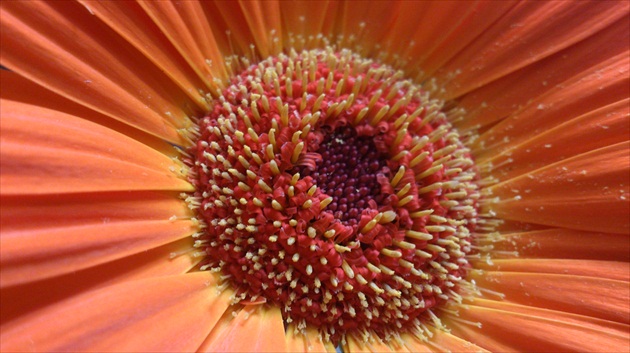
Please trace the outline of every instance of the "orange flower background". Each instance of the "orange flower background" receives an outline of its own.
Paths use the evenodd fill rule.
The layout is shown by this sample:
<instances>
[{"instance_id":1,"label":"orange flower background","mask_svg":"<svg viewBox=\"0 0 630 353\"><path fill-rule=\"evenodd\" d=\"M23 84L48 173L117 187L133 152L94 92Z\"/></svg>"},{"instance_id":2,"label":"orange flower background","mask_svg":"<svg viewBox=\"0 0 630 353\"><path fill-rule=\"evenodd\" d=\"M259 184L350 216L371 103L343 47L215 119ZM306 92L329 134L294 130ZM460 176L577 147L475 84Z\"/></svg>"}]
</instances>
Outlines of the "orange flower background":
<instances>
[{"instance_id":1,"label":"orange flower background","mask_svg":"<svg viewBox=\"0 0 630 353\"><path fill-rule=\"evenodd\" d=\"M0 348L5 351L310 351L335 350L330 343L322 342L316 326L297 334L274 305L230 305L231 288L218 291L219 277L208 271L198 271L200 259L191 249L199 224L179 193L193 191L174 145L189 146L184 131L213 106L207 95L217 96L234 72L227 56L245 56L252 64L271 55L322 47L325 41L402 70L406 76L431 88L432 95L463 112L450 120L459 133L475 137L467 140L481 176L480 186L486 202L480 211L493 214L493 223L484 224L498 240L488 250L491 258L472 258L468 281L476 283L478 295L439 313L440 321L424 321L424 333L404 332L389 343L372 336L367 343L349 335L342 351L630 351L630 236L629 5L624 1L536 2L489 1L419 2L181 2L3 1L0 5L1 35L1 80L1 314Z\"/></svg>"}]
</instances>

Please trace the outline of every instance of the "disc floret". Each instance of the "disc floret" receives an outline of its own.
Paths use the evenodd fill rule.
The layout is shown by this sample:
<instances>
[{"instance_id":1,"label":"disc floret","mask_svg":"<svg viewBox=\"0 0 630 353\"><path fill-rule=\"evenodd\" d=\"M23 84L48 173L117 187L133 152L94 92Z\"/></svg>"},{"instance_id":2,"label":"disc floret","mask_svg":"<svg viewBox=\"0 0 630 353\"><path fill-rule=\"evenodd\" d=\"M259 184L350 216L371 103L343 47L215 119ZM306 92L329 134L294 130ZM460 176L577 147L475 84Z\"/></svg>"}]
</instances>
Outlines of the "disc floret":
<instances>
[{"instance_id":1,"label":"disc floret","mask_svg":"<svg viewBox=\"0 0 630 353\"><path fill-rule=\"evenodd\" d=\"M197 245L206 251L202 269L218 269L237 291L236 302L251 303L269 302L282 308L285 321L320 327L323 336L336 342L348 334L361 335L369 331L385 337L397 329L412 330L436 316L431 311L448 301L462 300L456 292L469 266L465 255L471 252L471 237L477 217L477 178L470 155L442 111L442 104L397 71L344 50L337 52L329 48L275 56L253 65L234 78L204 118L199 121L199 139L189 151L196 190L189 202L207 226L197 236Z\"/></svg>"}]
</instances>

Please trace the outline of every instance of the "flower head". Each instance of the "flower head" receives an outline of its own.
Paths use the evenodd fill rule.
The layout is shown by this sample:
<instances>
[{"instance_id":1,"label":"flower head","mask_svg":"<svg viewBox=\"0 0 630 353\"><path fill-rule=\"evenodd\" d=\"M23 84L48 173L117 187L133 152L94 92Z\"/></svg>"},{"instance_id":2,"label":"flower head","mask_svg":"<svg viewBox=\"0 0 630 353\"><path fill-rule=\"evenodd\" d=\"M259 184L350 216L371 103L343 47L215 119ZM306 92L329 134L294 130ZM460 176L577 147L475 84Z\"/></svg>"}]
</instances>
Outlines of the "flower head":
<instances>
[{"instance_id":1,"label":"flower head","mask_svg":"<svg viewBox=\"0 0 630 353\"><path fill-rule=\"evenodd\" d=\"M206 226L198 235L197 244L208 252L201 268L214 268L222 273L237 290L236 303L269 302L280 307L287 322L298 322L301 330L310 325L320 328L327 340L338 341L348 333L375 332L385 336L403 328L417 327L429 311L459 295L455 291L469 264L464 256L471 251L471 233L477 220L476 208L479 196L469 153L441 111L439 102L430 99L427 92L400 77L401 73L344 51L337 53L328 48L272 57L248 68L232 80L211 111L191 132L198 137L197 143L188 150L194 195L186 198L192 209L196 209Z\"/></svg>"},{"instance_id":2,"label":"flower head","mask_svg":"<svg viewBox=\"0 0 630 353\"><path fill-rule=\"evenodd\" d=\"M622 351L630 343L629 269L629 62L628 2L295 2L80 2L2 2L0 26L2 76L1 177L1 349L9 351L302 351L342 350L477 351Z\"/></svg>"}]
</instances>

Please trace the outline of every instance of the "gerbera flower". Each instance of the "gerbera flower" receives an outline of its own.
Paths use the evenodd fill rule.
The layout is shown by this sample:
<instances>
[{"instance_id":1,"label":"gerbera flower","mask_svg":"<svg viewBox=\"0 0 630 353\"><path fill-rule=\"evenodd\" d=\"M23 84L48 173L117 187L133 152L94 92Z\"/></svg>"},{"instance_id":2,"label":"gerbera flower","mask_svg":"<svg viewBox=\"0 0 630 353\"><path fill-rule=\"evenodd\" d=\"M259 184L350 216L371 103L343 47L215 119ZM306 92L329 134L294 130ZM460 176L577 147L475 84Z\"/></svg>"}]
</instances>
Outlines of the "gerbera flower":
<instances>
[{"instance_id":1,"label":"gerbera flower","mask_svg":"<svg viewBox=\"0 0 630 353\"><path fill-rule=\"evenodd\" d=\"M630 347L630 247L629 6L627 2L193 2L6 2L1 2L1 88L1 350L6 351L276 351L627 351Z\"/></svg>"}]
</instances>

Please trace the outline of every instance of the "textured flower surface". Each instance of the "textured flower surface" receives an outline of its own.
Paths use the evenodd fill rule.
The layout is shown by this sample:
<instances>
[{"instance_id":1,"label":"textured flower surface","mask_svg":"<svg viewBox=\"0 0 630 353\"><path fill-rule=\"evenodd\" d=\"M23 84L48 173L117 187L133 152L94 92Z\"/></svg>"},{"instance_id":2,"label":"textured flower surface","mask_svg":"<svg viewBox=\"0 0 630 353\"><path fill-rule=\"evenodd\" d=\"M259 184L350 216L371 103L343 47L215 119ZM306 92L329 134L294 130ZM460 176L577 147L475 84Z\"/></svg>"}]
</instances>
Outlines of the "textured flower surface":
<instances>
[{"instance_id":1,"label":"textured flower surface","mask_svg":"<svg viewBox=\"0 0 630 353\"><path fill-rule=\"evenodd\" d=\"M624 352L630 350L630 147L629 4L625 1L538 2L494 1L379 2L3 1L0 5L1 110L0 348L4 351L131 351L270 352L369 351L431 352L578 351Z\"/></svg>"}]
</instances>

